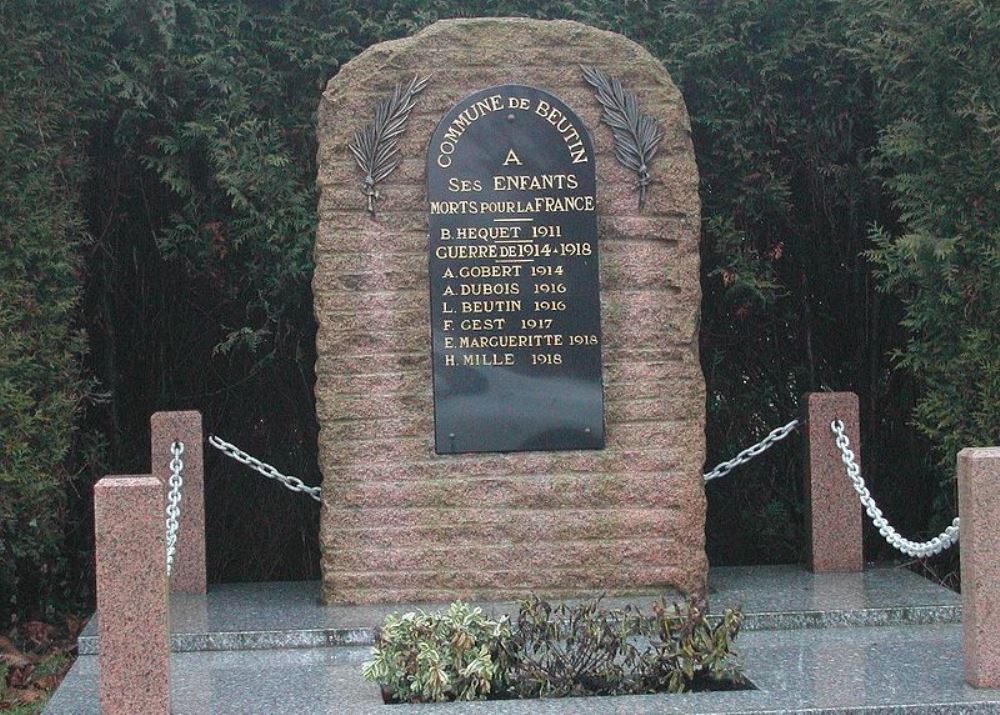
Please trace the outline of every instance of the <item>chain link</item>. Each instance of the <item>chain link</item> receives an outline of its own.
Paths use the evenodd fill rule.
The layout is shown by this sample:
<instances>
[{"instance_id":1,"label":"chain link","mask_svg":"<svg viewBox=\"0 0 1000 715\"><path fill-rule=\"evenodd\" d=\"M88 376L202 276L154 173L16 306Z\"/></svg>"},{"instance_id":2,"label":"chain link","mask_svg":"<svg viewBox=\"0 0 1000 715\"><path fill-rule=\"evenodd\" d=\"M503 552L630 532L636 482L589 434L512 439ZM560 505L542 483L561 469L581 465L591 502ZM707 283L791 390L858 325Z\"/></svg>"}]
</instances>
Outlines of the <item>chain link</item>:
<instances>
[{"instance_id":1,"label":"chain link","mask_svg":"<svg viewBox=\"0 0 1000 715\"><path fill-rule=\"evenodd\" d=\"M836 438L836 444L840 451L847 475L850 479L863 507L874 525L889 544L906 555L917 558L923 558L940 553L959 541L960 519L956 516L950 525L940 534L926 542L915 542L904 538L888 523L866 486L862 477L848 438L845 433L844 423L839 419L831 422L831 429Z\"/></svg>"},{"instance_id":2,"label":"chain link","mask_svg":"<svg viewBox=\"0 0 1000 715\"><path fill-rule=\"evenodd\" d=\"M232 444L212 434L208 440L211 445L233 459L253 469L264 476L277 481L291 491L306 493L317 501L321 501L321 486L310 487L296 477L283 474L271 465L261 461ZM735 468L749 461L763 453L776 443L784 439L800 426L800 421L796 419L783 426L773 430L760 442L742 451L732 459L719 464L710 472L702 476L706 482L726 475Z\"/></svg>"},{"instance_id":3,"label":"chain link","mask_svg":"<svg viewBox=\"0 0 1000 715\"><path fill-rule=\"evenodd\" d=\"M183 479L182 474L184 466L181 457L184 451L184 443L179 441L174 441L170 448L172 456L169 466L171 473L168 482L169 487L168 496L168 503L166 507L166 565L168 578L170 576L175 555L179 528L180 506L182 494Z\"/></svg>"},{"instance_id":4,"label":"chain link","mask_svg":"<svg viewBox=\"0 0 1000 715\"><path fill-rule=\"evenodd\" d=\"M743 450L730 460L722 462L709 472L703 475L705 482L725 476L735 468L750 461L764 452L772 446L785 438L800 426L800 420L794 419L785 425L773 430L761 441Z\"/></svg>"},{"instance_id":5,"label":"chain link","mask_svg":"<svg viewBox=\"0 0 1000 715\"><path fill-rule=\"evenodd\" d=\"M926 542L914 542L904 538L888 523L865 485L841 420L834 420L831 425L847 474L859 496L862 505L875 526L890 545L907 555L921 558L939 553L958 542L960 521L958 517L938 536ZM211 434L209 444L233 459L278 482L291 491L304 493L321 502L321 486L310 487L297 477L283 474L271 465L261 461L221 438ZM761 441L741 451L732 459L722 462L703 476L705 482L725 476L735 468L750 461L787 437L801 425L800 420L795 419L773 430ZM175 457L171 460L170 503L167 508L167 564L169 573L175 549L180 497L183 443L174 442L171 449Z\"/></svg>"},{"instance_id":6,"label":"chain link","mask_svg":"<svg viewBox=\"0 0 1000 715\"><path fill-rule=\"evenodd\" d=\"M210 445L221 451L227 456L253 469L267 478L275 480L291 491L305 493L317 501L321 501L321 487L317 486L313 487L308 486L300 479L294 476L284 475L271 465L263 462L250 455L232 444L212 434L208 440Z\"/></svg>"}]
</instances>

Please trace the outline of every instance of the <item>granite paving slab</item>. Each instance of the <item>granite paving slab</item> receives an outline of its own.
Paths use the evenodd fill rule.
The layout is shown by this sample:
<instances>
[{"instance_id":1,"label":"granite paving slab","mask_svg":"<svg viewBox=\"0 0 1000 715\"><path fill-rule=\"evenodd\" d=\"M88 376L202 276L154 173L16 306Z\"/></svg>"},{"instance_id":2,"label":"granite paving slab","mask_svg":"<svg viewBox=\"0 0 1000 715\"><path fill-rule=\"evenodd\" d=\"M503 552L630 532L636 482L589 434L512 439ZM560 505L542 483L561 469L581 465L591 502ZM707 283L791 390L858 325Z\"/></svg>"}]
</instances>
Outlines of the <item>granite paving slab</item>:
<instances>
[{"instance_id":1,"label":"granite paving slab","mask_svg":"<svg viewBox=\"0 0 1000 715\"><path fill-rule=\"evenodd\" d=\"M747 674L759 689L750 691L685 694L416 705L383 706L376 686L361 681L359 668L368 655L368 648L352 646L307 649L178 653L172 655L172 712L185 715L244 713L294 713L298 715L440 713L444 715L508 714L687 713L697 714L802 713L829 715L845 713L948 715L962 713L1000 713L1000 690L976 690L963 683L960 624L761 630L740 635L737 644ZM97 715L96 656L81 656L45 710L48 715Z\"/></svg>"},{"instance_id":2,"label":"granite paving slab","mask_svg":"<svg viewBox=\"0 0 1000 715\"><path fill-rule=\"evenodd\" d=\"M951 623L961 622L961 599L959 594L924 578L904 567L870 567L863 572L814 574L798 565L721 567L710 569L709 581L711 610L716 613L729 606L740 605L746 615L745 630Z\"/></svg>"},{"instance_id":3,"label":"granite paving slab","mask_svg":"<svg viewBox=\"0 0 1000 715\"><path fill-rule=\"evenodd\" d=\"M798 566L713 567L709 575L710 605L713 614L739 604L746 615L744 630L916 624L960 622L960 596L903 568L872 568L862 573L836 574L813 574ZM389 612L442 608L441 603L414 603L352 606L320 604L320 582L288 582L211 585L208 595L173 594L171 598L171 645L175 652L366 645L374 641L374 629ZM97 653L96 617L86 627L79 640L79 653L84 655ZM648 594L634 597L605 599L607 607L620 607L629 602L647 609L657 596ZM515 602L490 602L479 604L492 613L516 613Z\"/></svg>"}]
</instances>

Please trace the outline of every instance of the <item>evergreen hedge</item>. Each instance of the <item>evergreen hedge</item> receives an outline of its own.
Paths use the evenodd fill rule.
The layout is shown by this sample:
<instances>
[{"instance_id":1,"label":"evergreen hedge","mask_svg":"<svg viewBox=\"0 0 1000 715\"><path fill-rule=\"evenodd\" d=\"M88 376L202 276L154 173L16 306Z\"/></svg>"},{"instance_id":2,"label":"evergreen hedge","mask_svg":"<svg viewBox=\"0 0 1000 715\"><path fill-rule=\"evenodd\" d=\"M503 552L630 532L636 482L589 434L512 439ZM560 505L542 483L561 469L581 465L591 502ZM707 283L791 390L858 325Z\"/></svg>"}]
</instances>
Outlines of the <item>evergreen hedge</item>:
<instances>
[{"instance_id":1,"label":"evergreen hedge","mask_svg":"<svg viewBox=\"0 0 1000 715\"><path fill-rule=\"evenodd\" d=\"M62 602L69 587L63 537L67 521L67 498L75 461L71 454L78 428L79 406L88 389L79 369L85 342L78 326L76 310L81 288L81 247L87 233L78 196L86 173L82 144L91 98L88 73L101 61L96 38L86 28L93 16L70 3L21 2L0 4L0 316L0 624L6 623L5 614L46 607L53 599Z\"/></svg>"},{"instance_id":2,"label":"evergreen hedge","mask_svg":"<svg viewBox=\"0 0 1000 715\"><path fill-rule=\"evenodd\" d=\"M873 26L858 30L858 52L877 80L883 118L876 163L885 179L902 220L899 232L874 229L871 254L880 288L903 301L908 340L895 351L899 367L919 377L923 389L913 414L913 424L929 437L945 475L951 476L957 452L965 446L1000 445L1000 71L1000 7L971 0L899 2L881 0L873 7Z\"/></svg>"}]
</instances>

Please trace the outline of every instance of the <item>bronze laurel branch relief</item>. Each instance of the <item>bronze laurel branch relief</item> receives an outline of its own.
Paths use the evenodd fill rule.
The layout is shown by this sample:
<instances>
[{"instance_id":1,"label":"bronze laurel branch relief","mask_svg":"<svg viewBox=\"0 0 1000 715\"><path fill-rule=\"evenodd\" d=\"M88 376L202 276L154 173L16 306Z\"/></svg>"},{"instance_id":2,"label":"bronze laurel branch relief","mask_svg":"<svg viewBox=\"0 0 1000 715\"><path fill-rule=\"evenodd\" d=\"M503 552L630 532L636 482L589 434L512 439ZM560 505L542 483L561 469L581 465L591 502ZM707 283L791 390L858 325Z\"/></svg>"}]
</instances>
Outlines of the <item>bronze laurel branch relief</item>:
<instances>
[{"instance_id":1,"label":"bronze laurel branch relief","mask_svg":"<svg viewBox=\"0 0 1000 715\"><path fill-rule=\"evenodd\" d=\"M623 165L637 174L636 188L639 193L639 210L642 210L651 179L649 169L663 135L658 121L653 117L640 111L635 94L625 90L619 80L594 67L581 66L585 79L596 91L596 97L603 109L601 120L610 127L613 133L617 160Z\"/></svg>"},{"instance_id":2,"label":"bronze laurel branch relief","mask_svg":"<svg viewBox=\"0 0 1000 715\"><path fill-rule=\"evenodd\" d=\"M383 100L376 106L374 119L363 129L355 132L349 147L365 177L362 186L362 191L367 198L367 209L374 217L376 200L381 196L376 186L391 174L398 166L402 158L397 146L397 139L404 131L408 117L415 104L417 95L426 87L430 77L421 78L415 74L407 86L401 82L396 85L392 95Z\"/></svg>"}]
</instances>

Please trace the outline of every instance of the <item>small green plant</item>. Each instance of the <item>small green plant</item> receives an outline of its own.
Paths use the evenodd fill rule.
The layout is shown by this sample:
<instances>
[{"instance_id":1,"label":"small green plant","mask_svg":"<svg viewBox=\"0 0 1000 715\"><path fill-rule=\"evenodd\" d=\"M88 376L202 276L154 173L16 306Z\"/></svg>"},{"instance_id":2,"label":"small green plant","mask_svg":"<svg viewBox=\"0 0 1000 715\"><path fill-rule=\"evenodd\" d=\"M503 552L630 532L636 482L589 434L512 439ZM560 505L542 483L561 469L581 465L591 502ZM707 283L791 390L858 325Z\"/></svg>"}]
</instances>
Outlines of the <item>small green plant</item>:
<instances>
[{"instance_id":1,"label":"small green plant","mask_svg":"<svg viewBox=\"0 0 1000 715\"><path fill-rule=\"evenodd\" d=\"M378 633L372 659L363 665L362 677L380 684L388 701L408 702L633 694L747 687L731 649L742 622L742 614L728 609L720 619L709 620L695 600L682 605L655 604L652 618L631 607L604 610L597 599L575 605L553 605L533 595L520 603L519 613L513 627L507 617L492 621L478 609L457 601L444 614L411 613L389 615Z\"/></svg>"},{"instance_id":2,"label":"small green plant","mask_svg":"<svg viewBox=\"0 0 1000 715\"><path fill-rule=\"evenodd\" d=\"M481 609L462 602L454 602L446 613L411 612L402 615L392 614L387 617L377 634L371 660L362 667L362 678L381 684L388 699L404 702L429 702L453 700L481 700L503 688L505 670L501 643L511 636L508 619L493 620L485 616Z\"/></svg>"},{"instance_id":3,"label":"small green plant","mask_svg":"<svg viewBox=\"0 0 1000 715\"><path fill-rule=\"evenodd\" d=\"M746 686L731 648L742 624L742 614L730 609L714 624L707 619L701 607L693 599L684 605L669 605L664 599L655 605L653 618L648 618L631 606L621 609L601 609L599 599L572 606L561 604L555 607L534 596L521 602L520 612L512 636L505 644L508 650L510 688L518 697L554 697L580 695L611 695L729 688Z\"/></svg>"},{"instance_id":4,"label":"small green plant","mask_svg":"<svg viewBox=\"0 0 1000 715\"><path fill-rule=\"evenodd\" d=\"M732 645L742 625L742 612L729 608L714 625L705 616L701 607L695 601L689 601L686 607L668 606L664 600L654 606L654 619L643 621L642 628L651 645L641 656L641 681L644 692L683 692L687 690L710 689L724 683L744 685L745 681L733 656Z\"/></svg>"},{"instance_id":5,"label":"small green plant","mask_svg":"<svg viewBox=\"0 0 1000 715\"><path fill-rule=\"evenodd\" d=\"M510 687L519 698L558 697L594 694L619 694L633 691L632 673L640 655L631 640L638 633L638 619L632 611L609 611L601 608L599 599L573 606L561 604L554 607L534 595L520 602L520 610L512 636L505 643L510 664Z\"/></svg>"}]
</instances>

